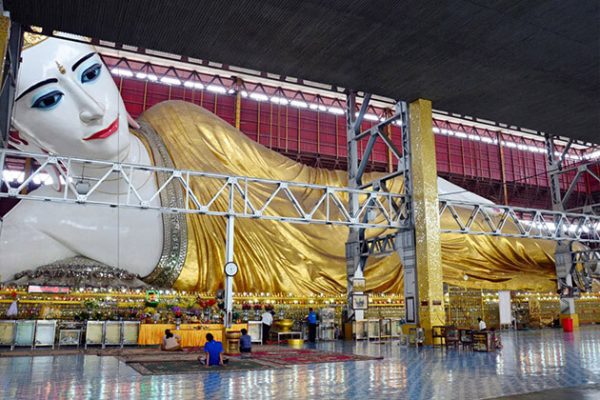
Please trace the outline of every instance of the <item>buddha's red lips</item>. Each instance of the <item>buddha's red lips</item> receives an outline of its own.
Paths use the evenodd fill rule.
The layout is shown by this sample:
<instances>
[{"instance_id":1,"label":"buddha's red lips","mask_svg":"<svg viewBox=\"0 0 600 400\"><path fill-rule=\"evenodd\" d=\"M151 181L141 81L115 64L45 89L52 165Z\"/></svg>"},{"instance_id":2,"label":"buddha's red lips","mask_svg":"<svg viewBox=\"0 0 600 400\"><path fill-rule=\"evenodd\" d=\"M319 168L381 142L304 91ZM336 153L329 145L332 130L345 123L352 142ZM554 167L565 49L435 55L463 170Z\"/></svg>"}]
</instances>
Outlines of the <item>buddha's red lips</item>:
<instances>
[{"instance_id":1,"label":"buddha's red lips","mask_svg":"<svg viewBox=\"0 0 600 400\"><path fill-rule=\"evenodd\" d=\"M97 132L92 135L88 137L83 139L83 140L87 141L91 140L104 139L109 137L118 131L119 125L119 118L117 115L117 117L113 123L112 123L106 128Z\"/></svg>"}]
</instances>

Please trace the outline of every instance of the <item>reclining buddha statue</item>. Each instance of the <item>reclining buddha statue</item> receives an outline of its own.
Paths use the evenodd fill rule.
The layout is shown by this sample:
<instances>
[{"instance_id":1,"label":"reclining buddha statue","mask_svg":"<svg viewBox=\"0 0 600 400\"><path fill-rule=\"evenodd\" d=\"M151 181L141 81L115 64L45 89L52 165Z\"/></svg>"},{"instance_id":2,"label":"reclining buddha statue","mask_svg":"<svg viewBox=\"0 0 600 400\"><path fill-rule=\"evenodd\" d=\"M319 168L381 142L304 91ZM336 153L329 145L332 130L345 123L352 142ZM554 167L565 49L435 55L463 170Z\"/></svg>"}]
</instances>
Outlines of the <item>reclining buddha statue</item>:
<instances>
[{"instance_id":1,"label":"reclining buddha statue","mask_svg":"<svg viewBox=\"0 0 600 400\"><path fill-rule=\"evenodd\" d=\"M166 101L146 110L136 122L129 117L118 89L94 47L85 44L30 35L23 50L12 120L11 146L30 152L75 156L87 159L119 161L128 163L337 186L347 186L346 172L309 167L289 159L258 144L224 121L199 106L181 101ZM4 281L23 271L54 264L66 269L84 263L91 268L121 268L140 277L150 285L206 292L215 292L224 282L225 218L190 214L163 214L149 210L22 200L5 215L0 241L0 273ZM252 219L238 219L236 223L235 258L240 270L234 281L234 291L307 294L316 293L336 294L345 292L346 281L345 246L349 230L342 226L294 224ZM446 283L493 289L554 289L553 244L541 241L445 234L442 238L443 278ZM403 274L399 256L394 254L387 257L370 259L365 269L367 290L385 293L402 293ZM94 200L114 201L126 197L127 185L121 178L103 182L92 195ZM152 193L161 183L141 170L131 182L139 193ZM155 198L155 204L175 205L182 201L180 192L172 191ZM103 176L106 170L90 165L76 174L92 178ZM41 195L66 189L56 179L53 185L44 185L35 190ZM456 186L439 178L440 194L457 192ZM480 202L486 200L462 190L462 199ZM202 182L195 182L198 194L202 192ZM398 190L401 184L398 180L391 189Z\"/></svg>"}]
</instances>

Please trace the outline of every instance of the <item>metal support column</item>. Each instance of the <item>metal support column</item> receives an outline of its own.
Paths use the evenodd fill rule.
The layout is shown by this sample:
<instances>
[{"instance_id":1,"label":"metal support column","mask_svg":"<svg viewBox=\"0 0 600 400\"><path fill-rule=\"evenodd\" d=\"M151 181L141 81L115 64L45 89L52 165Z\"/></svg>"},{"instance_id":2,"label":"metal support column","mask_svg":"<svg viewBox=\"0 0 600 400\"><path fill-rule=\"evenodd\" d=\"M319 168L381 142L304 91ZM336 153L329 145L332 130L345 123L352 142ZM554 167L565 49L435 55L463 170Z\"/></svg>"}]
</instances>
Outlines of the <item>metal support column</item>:
<instances>
[{"instance_id":1,"label":"metal support column","mask_svg":"<svg viewBox=\"0 0 600 400\"><path fill-rule=\"evenodd\" d=\"M578 295L578 290L575 289L573 279L571 274L574 267L571 254L573 241L558 241L555 250L555 267L557 278L557 287L560 298L560 306L561 320L568 317L573 319L574 326L578 326L578 318L575 308L575 299ZM570 142L565 148L561 155L557 157L554 142L554 137L546 133L545 140L548 180L553 211L564 211L565 207L561 191L560 182L560 177L563 165L563 160L570 146Z\"/></svg>"},{"instance_id":2,"label":"metal support column","mask_svg":"<svg viewBox=\"0 0 600 400\"><path fill-rule=\"evenodd\" d=\"M413 181L412 176L411 127L409 123L410 116L406 103L399 103L401 118L402 152L402 159L398 166L403 171L404 185L404 191L407 207L407 215L408 229L398 232L396 239L396 247L402 262L404 279L405 318L407 323L415 326L419 324L419 296L417 282L417 267L415 237L415 230L413 208Z\"/></svg>"},{"instance_id":3,"label":"metal support column","mask_svg":"<svg viewBox=\"0 0 600 400\"><path fill-rule=\"evenodd\" d=\"M364 228L350 227L348 240L346 244L347 288L347 310L349 319L364 320L364 310L354 310L353 303L355 280L361 282L357 285L361 287L361 294L364 289L364 280L363 269L366 262L367 256L362 255L361 246L361 240L364 240ZM357 134L369 100L364 98L360 113L355 118L356 93L351 91L347 95L346 107L347 129L348 179L348 187L354 189L360 187L361 183L361 178L358 173L359 169L358 162L358 143L355 138ZM351 215L356 215L359 207L358 193L349 193L349 204L348 208Z\"/></svg>"},{"instance_id":4,"label":"metal support column","mask_svg":"<svg viewBox=\"0 0 600 400\"><path fill-rule=\"evenodd\" d=\"M225 310L226 314L224 320L225 324L225 328L230 328L232 325L233 301L233 277L225 272L225 296L224 294ZM226 229L226 242L225 261L225 265L234 262L234 231L235 217L232 215L228 215Z\"/></svg>"},{"instance_id":5,"label":"metal support column","mask_svg":"<svg viewBox=\"0 0 600 400\"><path fill-rule=\"evenodd\" d=\"M16 87L18 67L19 64L22 38L22 33L20 24L11 22L9 17L5 16L0 16L0 56L3 63L0 71L2 78L0 96L0 147L6 147L8 140L8 133L10 128L12 112Z\"/></svg>"},{"instance_id":6,"label":"metal support column","mask_svg":"<svg viewBox=\"0 0 600 400\"><path fill-rule=\"evenodd\" d=\"M395 105L392 113L361 132L361 126L369 105L371 94L365 94L359 110L355 115L356 97L355 92L350 92L347 97L347 106L348 184L350 188L371 189L377 192L388 190L388 183L401 176L405 183L397 200L391 205L394 212L402 222L395 232L376 237L367 237L365 227L352 225L346 246L348 301L348 316L357 320L363 319L367 304L364 294L366 287L363 270L370 254L388 255L397 249L401 242L403 251L399 252L411 268L414 262L409 261L411 250L414 246L414 234L411 221L411 201L410 148L408 138L404 133L408 133L408 110L406 102L398 101ZM368 182L362 181L377 140L381 140L388 149L390 156L396 158L397 170ZM403 133L403 148L399 150L386 132L393 123L400 124ZM360 208L358 194L349 193L349 212L354 215ZM370 220L369 214L377 209L377 203L367 199L366 207L369 211L363 215L360 222L364 223ZM358 142L363 139L368 140L364 150L359 155ZM413 289L408 290L409 295L413 293L416 299L416 280L413 280ZM398 233L402 233L402 238L398 238ZM393 158L388 163L393 164ZM412 246L407 243L409 239Z\"/></svg>"},{"instance_id":7,"label":"metal support column","mask_svg":"<svg viewBox=\"0 0 600 400\"><path fill-rule=\"evenodd\" d=\"M547 164L547 171L553 210L558 211L564 211L560 185L560 172L562 168L562 157L556 157L555 151L554 140L553 136L546 134L545 141Z\"/></svg>"}]
</instances>

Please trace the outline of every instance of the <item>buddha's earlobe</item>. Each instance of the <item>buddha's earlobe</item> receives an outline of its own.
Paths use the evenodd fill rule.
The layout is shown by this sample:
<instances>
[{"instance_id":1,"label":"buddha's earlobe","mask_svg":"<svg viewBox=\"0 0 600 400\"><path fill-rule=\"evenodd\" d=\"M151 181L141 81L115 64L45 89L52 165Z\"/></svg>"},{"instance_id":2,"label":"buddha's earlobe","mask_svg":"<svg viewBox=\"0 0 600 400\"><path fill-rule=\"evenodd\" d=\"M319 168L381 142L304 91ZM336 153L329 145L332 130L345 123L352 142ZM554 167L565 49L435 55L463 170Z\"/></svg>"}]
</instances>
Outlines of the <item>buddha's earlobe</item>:
<instances>
[{"instance_id":1,"label":"buddha's earlobe","mask_svg":"<svg viewBox=\"0 0 600 400\"><path fill-rule=\"evenodd\" d=\"M127 112L126 111L127 119L129 126L135 129L139 129L140 127L140 126L131 115Z\"/></svg>"},{"instance_id":2,"label":"buddha's earlobe","mask_svg":"<svg viewBox=\"0 0 600 400\"><path fill-rule=\"evenodd\" d=\"M9 143L19 150L27 152L36 153L44 153L41 144L29 133L27 129L23 126L16 120L12 117L11 126L11 130L9 136Z\"/></svg>"},{"instance_id":3,"label":"buddha's earlobe","mask_svg":"<svg viewBox=\"0 0 600 400\"><path fill-rule=\"evenodd\" d=\"M45 149L34 136L29 133L26 128L13 118L11 122L11 129L8 140L11 145L17 149L25 152L39 154L47 154L50 152ZM46 171L51 177L53 182L52 187L59 192L63 189L60 180L60 174L54 165L46 169ZM37 159L38 162L43 163L46 159Z\"/></svg>"}]
</instances>

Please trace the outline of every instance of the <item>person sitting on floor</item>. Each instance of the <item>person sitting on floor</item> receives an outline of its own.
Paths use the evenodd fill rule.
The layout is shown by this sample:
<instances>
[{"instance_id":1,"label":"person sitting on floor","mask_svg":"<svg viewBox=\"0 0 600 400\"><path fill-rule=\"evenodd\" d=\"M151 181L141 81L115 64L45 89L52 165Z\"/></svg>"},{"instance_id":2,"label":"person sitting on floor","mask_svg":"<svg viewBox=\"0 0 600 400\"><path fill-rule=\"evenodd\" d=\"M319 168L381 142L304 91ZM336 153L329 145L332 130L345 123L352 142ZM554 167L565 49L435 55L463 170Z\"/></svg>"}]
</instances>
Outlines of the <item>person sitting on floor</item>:
<instances>
[{"instance_id":1,"label":"person sitting on floor","mask_svg":"<svg viewBox=\"0 0 600 400\"><path fill-rule=\"evenodd\" d=\"M493 342L496 349L502 349L502 344L500 334L496 332L495 328L491 328L490 331L491 332L493 333Z\"/></svg>"},{"instance_id":2,"label":"person sitting on floor","mask_svg":"<svg viewBox=\"0 0 600 400\"><path fill-rule=\"evenodd\" d=\"M205 355L205 359L198 358L203 365L210 366L224 365L225 361L223 358L223 347L221 342L214 340L214 336L210 333L207 333L206 338L207 342L204 346Z\"/></svg>"},{"instance_id":3,"label":"person sitting on floor","mask_svg":"<svg viewBox=\"0 0 600 400\"><path fill-rule=\"evenodd\" d=\"M240 353L251 353L252 343L252 339L250 335L248 335L248 333L246 329L241 329L242 336L240 338Z\"/></svg>"},{"instance_id":4,"label":"person sitting on floor","mask_svg":"<svg viewBox=\"0 0 600 400\"><path fill-rule=\"evenodd\" d=\"M181 338L178 336L173 334L169 329L165 329L165 336L163 337L163 341L161 345L161 350L166 351L182 351L181 342Z\"/></svg>"}]
</instances>

